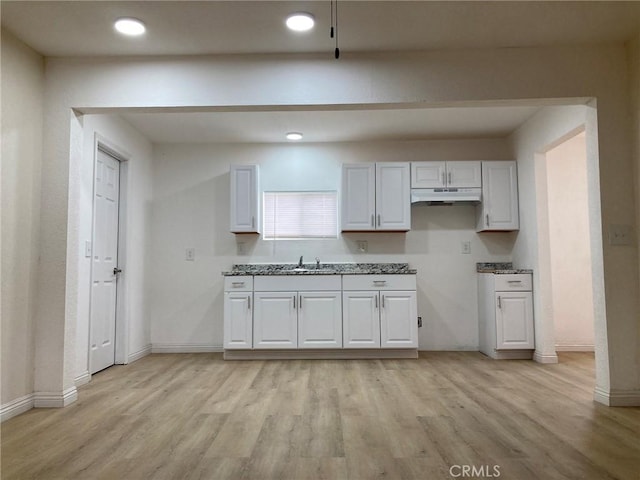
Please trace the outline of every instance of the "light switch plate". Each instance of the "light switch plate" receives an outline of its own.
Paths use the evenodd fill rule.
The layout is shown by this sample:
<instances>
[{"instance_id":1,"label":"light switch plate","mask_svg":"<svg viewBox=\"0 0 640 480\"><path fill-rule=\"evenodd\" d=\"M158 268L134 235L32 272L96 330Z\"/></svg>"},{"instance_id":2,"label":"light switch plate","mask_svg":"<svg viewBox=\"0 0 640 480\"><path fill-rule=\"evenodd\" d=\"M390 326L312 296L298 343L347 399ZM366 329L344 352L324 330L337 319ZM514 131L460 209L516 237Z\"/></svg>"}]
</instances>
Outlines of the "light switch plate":
<instances>
[{"instance_id":1,"label":"light switch plate","mask_svg":"<svg viewBox=\"0 0 640 480\"><path fill-rule=\"evenodd\" d=\"M359 252L366 253L368 250L368 243L369 242L360 240L358 241L357 242L357 247Z\"/></svg>"},{"instance_id":2,"label":"light switch plate","mask_svg":"<svg viewBox=\"0 0 640 480\"><path fill-rule=\"evenodd\" d=\"M633 244L633 234L631 225L617 225L611 224L609 227L609 244L615 246L627 246Z\"/></svg>"},{"instance_id":3,"label":"light switch plate","mask_svg":"<svg viewBox=\"0 0 640 480\"><path fill-rule=\"evenodd\" d=\"M188 261L195 261L195 248L187 248L185 251L185 260Z\"/></svg>"},{"instance_id":4,"label":"light switch plate","mask_svg":"<svg viewBox=\"0 0 640 480\"><path fill-rule=\"evenodd\" d=\"M462 241L461 244L461 253L464 254L471 254L471 242L469 241Z\"/></svg>"}]
</instances>

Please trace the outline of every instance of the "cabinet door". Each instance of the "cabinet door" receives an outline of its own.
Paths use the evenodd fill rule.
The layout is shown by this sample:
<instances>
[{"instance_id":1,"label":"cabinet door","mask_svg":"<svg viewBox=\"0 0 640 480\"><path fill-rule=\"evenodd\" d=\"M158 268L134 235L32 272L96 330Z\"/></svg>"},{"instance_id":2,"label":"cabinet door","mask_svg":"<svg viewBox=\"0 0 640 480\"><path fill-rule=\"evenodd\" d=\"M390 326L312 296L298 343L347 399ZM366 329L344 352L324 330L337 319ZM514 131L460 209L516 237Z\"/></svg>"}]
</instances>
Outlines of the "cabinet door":
<instances>
[{"instance_id":1,"label":"cabinet door","mask_svg":"<svg viewBox=\"0 0 640 480\"><path fill-rule=\"evenodd\" d=\"M344 348L380 348L380 341L379 302L379 293L376 291L351 291L349 292L343 292L343 344Z\"/></svg>"},{"instance_id":2,"label":"cabinet door","mask_svg":"<svg viewBox=\"0 0 640 480\"><path fill-rule=\"evenodd\" d=\"M280 349L297 348L297 292L254 292L254 304L253 344L255 349Z\"/></svg>"},{"instance_id":3,"label":"cabinet door","mask_svg":"<svg viewBox=\"0 0 640 480\"><path fill-rule=\"evenodd\" d=\"M251 303L252 293L240 292L226 292L224 299L224 348L229 349L252 349L252 307Z\"/></svg>"},{"instance_id":4,"label":"cabinet door","mask_svg":"<svg viewBox=\"0 0 640 480\"><path fill-rule=\"evenodd\" d=\"M457 162L447 162L447 185L450 187L461 188L482 187L481 162L479 161L461 161Z\"/></svg>"},{"instance_id":5,"label":"cabinet door","mask_svg":"<svg viewBox=\"0 0 640 480\"><path fill-rule=\"evenodd\" d=\"M360 231L369 231L375 229L375 166L371 164L344 164L342 168L342 214L341 223L343 231L355 230Z\"/></svg>"},{"instance_id":6,"label":"cabinet door","mask_svg":"<svg viewBox=\"0 0 640 480\"><path fill-rule=\"evenodd\" d=\"M230 171L230 231L234 233L259 233L259 198L258 165L232 165Z\"/></svg>"},{"instance_id":7,"label":"cabinet door","mask_svg":"<svg viewBox=\"0 0 640 480\"><path fill-rule=\"evenodd\" d=\"M519 230L518 205L516 162L482 162L482 202L479 211L477 231L483 231L500 230L504 231Z\"/></svg>"},{"instance_id":8,"label":"cabinet door","mask_svg":"<svg viewBox=\"0 0 640 480\"><path fill-rule=\"evenodd\" d=\"M496 308L496 333L497 339L496 349L534 349L534 343L533 310L532 303L532 292L496 292L495 296Z\"/></svg>"},{"instance_id":9,"label":"cabinet door","mask_svg":"<svg viewBox=\"0 0 640 480\"><path fill-rule=\"evenodd\" d=\"M446 186L446 164L443 160L442 162L411 162L411 188L441 188Z\"/></svg>"},{"instance_id":10,"label":"cabinet door","mask_svg":"<svg viewBox=\"0 0 640 480\"><path fill-rule=\"evenodd\" d=\"M300 292L298 306L298 348L342 348L342 301L340 292Z\"/></svg>"},{"instance_id":11,"label":"cabinet door","mask_svg":"<svg viewBox=\"0 0 640 480\"><path fill-rule=\"evenodd\" d=\"M381 343L381 348L418 348L417 305L416 292L412 291L386 291L380 293L381 302L380 317Z\"/></svg>"},{"instance_id":12,"label":"cabinet door","mask_svg":"<svg viewBox=\"0 0 640 480\"><path fill-rule=\"evenodd\" d=\"M397 163L376 163L376 230L383 230L406 231L411 229L410 175L409 163L403 162Z\"/></svg>"}]
</instances>

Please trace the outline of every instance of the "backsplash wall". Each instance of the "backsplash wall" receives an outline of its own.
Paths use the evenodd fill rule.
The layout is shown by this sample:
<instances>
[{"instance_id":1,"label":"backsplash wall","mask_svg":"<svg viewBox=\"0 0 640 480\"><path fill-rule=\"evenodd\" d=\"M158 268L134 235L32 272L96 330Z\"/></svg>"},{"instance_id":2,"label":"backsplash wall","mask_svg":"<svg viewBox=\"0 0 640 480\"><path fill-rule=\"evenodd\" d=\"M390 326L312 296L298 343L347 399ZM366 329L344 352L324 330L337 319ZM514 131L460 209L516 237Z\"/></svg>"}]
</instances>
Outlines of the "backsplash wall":
<instances>
[{"instance_id":1,"label":"backsplash wall","mask_svg":"<svg viewBox=\"0 0 640 480\"><path fill-rule=\"evenodd\" d=\"M253 234L233 234L229 232L229 165L236 163L260 164L261 190L340 190L341 163L385 161L464 160L512 160L509 143L504 139L459 140L309 144L154 144L152 217L148 267L151 340L155 351L206 351L222 347L223 285L221 273L235 263L295 263L301 255L310 263L318 256L322 262L407 262L418 271L418 313L423 319L420 337L420 350L476 350L478 345L477 316L477 292L475 266L476 261L509 261L517 233L475 234L475 206L412 206L412 230L406 233L344 233L333 239L294 241L266 241ZM461 254L461 241L471 241L471 254ZM361 240L368 242L368 253L359 252L355 243ZM195 248L195 261L185 261L186 248Z\"/></svg>"}]
</instances>

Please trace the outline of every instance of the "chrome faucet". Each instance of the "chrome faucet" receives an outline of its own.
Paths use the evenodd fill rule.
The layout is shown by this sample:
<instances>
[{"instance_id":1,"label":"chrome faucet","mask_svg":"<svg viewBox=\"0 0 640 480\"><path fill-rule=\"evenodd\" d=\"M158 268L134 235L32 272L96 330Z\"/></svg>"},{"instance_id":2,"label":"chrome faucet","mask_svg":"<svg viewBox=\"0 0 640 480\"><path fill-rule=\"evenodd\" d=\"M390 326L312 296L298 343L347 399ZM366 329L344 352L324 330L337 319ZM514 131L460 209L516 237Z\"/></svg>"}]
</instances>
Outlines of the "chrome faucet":
<instances>
[{"instance_id":1,"label":"chrome faucet","mask_svg":"<svg viewBox=\"0 0 640 480\"><path fill-rule=\"evenodd\" d=\"M320 267L320 261L319 257L317 257L315 258L316 262L316 269L319 269Z\"/></svg>"},{"instance_id":2,"label":"chrome faucet","mask_svg":"<svg viewBox=\"0 0 640 480\"><path fill-rule=\"evenodd\" d=\"M300 256L299 263L298 262L298 267L301 268L303 267L303 256Z\"/></svg>"}]
</instances>

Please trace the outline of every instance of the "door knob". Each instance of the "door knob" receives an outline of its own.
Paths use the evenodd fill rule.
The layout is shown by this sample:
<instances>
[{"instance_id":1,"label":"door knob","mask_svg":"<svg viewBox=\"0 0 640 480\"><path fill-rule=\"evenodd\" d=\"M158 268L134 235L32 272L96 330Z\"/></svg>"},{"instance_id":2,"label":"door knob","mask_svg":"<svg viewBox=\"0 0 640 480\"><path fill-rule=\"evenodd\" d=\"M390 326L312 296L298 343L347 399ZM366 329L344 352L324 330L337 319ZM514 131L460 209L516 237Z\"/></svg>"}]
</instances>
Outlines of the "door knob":
<instances>
[{"instance_id":1,"label":"door knob","mask_svg":"<svg viewBox=\"0 0 640 480\"><path fill-rule=\"evenodd\" d=\"M122 272L122 270L116 267L114 267L113 270L113 274L116 275Z\"/></svg>"}]
</instances>

